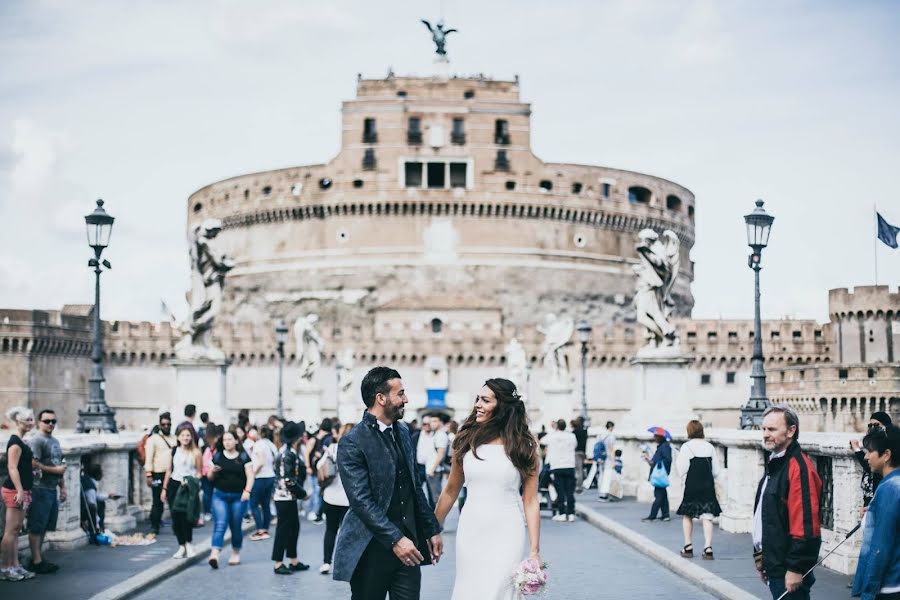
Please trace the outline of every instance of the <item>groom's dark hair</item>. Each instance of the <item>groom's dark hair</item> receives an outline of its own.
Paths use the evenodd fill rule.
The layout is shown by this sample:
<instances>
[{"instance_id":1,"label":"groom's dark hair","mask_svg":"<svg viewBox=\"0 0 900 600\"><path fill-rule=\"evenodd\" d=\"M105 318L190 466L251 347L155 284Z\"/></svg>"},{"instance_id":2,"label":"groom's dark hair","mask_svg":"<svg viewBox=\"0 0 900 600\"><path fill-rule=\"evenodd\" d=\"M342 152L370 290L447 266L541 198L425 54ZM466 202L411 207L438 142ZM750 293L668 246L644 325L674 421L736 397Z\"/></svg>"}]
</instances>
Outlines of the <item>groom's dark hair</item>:
<instances>
[{"instance_id":1,"label":"groom's dark hair","mask_svg":"<svg viewBox=\"0 0 900 600\"><path fill-rule=\"evenodd\" d=\"M372 369L364 376L361 385L361 393L362 399L367 408L371 408L374 404L376 395L380 393L386 395L390 393L390 386L388 382L393 379L397 379L401 378L399 372L394 369L387 367L380 366Z\"/></svg>"}]
</instances>

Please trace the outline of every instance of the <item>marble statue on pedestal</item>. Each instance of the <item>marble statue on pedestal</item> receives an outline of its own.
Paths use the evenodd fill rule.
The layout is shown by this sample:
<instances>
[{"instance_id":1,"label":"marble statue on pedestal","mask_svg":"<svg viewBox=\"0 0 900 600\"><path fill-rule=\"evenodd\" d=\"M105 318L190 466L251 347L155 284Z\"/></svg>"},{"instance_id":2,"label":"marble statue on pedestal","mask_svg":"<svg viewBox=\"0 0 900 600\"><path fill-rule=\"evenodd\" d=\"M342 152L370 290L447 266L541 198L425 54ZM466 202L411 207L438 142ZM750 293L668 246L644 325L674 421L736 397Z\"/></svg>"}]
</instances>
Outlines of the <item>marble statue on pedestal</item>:
<instances>
[{"instance_id":1,"label":"marble statue on pedestal","mask_svg":"<svg viewBox=\"0 0 900 600\"><path fill-rule=\"evenodd\" d=\"M190 235L191 286L189 302L190 310L187 320L180 328L184 333L183 337L176 345L175 350L177 358L183 360L223 361L225 357L222 350L213 346L211 342L211 334L215 319L221 311L224 281L227 273L235 266L234 260L216 248L215 239L223 227L219 219L208 219L192 227Z\"/></svg>"},{"instance_id":2,"label":"marble statue on pedestal","mask_svg":"<svg viewBox=\"0 0 900 600\"><path fill-rule=\"evenodd\" d=\"M644 229L638 233L637 249L640 262L634 268L636 275L636 291L634 299L637 320L644 328L644 337L647 343L638 352L638 356L680 354L678 334L669 317L674 307L671 291L679 271L680 243L675 233L669 230L663 231L662 238L652 229Z\"/></svg>"},{"instance_id":3,"label":"marble statue on pedestal","mask_svg":"<svg viewBox=\"0 0 900 600\"><path fill-rule=\"evenodd\" d=\"M543 324L537 327L538 331L544 335L544 340L542 345L543 363L545 374L544 388L569 389L572 385L568 359L564 349L569 344L574 331L574 321L568 317L558 317L552 313L546 315Z\"/></svg>"},{"instance_id":4,"label":"marble statue on pedestal","mask_svg":"<svg viewBox=\"0 0 900 600\"><path fill-rule=\"evenodd\" d=\"M294 324L294 333L297 349L296 353L299 363L299 383L301 388L309 389L314 387L313 381L315 374L321 363L321 354L324 347L324 342L315 328L318 319L318 315L311 313L296 320Z\"/></svg>"},{"instance_id":5,"label":"marble statue on pedestal","mask_svg":"<svg viewBox=\"0 0 900 600\"><path fill-rule=\"evenodd\" d=\"M526 383L527 356L524 349L520 342L516 338L512 338L505 348L506 362L509 378L519 387L524 388Z\"/></svg>"}]
</instances>

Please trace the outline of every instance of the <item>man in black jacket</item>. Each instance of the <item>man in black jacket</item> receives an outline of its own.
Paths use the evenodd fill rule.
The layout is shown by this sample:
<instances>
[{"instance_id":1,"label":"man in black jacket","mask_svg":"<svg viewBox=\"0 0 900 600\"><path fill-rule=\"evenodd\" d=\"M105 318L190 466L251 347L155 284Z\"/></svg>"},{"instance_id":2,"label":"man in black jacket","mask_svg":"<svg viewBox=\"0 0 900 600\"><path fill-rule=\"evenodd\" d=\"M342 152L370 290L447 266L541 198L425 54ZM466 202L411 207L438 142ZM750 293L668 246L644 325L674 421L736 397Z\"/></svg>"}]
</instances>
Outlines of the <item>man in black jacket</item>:
<instances>
[{"instance_id":1,"label":"man in black jacket","mask_svg":"<svg viewBox=\"0 0 900 600\"><path fill-rule=\"evenodd\" d=\"M787 406L777 405L768 408L763 415L762 431L765 448L770 452L765 474L759 484L755 502L752 533L757 570L776 600L786 591L790 592L785 598L789 600L808 600L815 577L812 572L804 578L804 574L816 564L821 543L820 518L821 480L812 461L802 452L798 442L799 422L797 414Z\"/></svg>"},{"instance_id":2,"label":"man in black jacket","mask_svg":"<svg viewBox=\"0 0 900 600\"><path fill-rule=\"evenodd\" d=\"M418 565L438 562L443 551L441 529L424 494L421 481L417 478L408 426L401 421L407 399L399 372L385 367L376 367L365 376L361 385L362 398L367 408L362 420L340 441L337 454L338 469L350 506L338 534L333 563L333 579L351 582L352 600L384 600L389 592L392 600L418 600L422 575Z\"/></svg>"}]
</instances>

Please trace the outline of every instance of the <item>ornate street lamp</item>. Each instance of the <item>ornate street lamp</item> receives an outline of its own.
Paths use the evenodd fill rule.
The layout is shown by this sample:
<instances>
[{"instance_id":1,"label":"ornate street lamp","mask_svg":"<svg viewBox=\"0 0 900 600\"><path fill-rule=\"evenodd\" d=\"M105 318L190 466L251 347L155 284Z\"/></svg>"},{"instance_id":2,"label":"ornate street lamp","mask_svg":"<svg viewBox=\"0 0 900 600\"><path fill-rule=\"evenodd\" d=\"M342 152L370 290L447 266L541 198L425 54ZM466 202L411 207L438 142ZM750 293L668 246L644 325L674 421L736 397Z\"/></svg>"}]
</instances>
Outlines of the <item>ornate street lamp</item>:
<instances>
[{"instance_id":1,"label":"ornate street lamp","mask_svg":"<svg viewBox=\"0 0 900 600\"><path fill-rule=\"evenodd\" d=\"M764 367L760 311L760 284L759 273L761 269L761 252L767 245L774 217L768 214L764 209L762 200L757 200L755 210L744 217L747 229L748 244L753 251L748 259L748 265L755 273L755 296L754 339L751 363L751 375L752 384L749 400L741 410L740 425L742 429L757 429L761 426L762 414L769 405L766 390L766 377Z\"/></svg>"},{"instance_id":2,"label":"ornate street lamp","mask_svg":"<svg viewBox=\"0 0 900 600\"><path fill-rule=\"evenodd\" d=\"M89 398L86 408L79 411L79 418L76 425L76 432L85 433L94 430L105 432L118 433L114 417L115 413L105 402L105 380L102 363L103 346L102 329L100 314L100 275L103 267L110 270L111 264L106 260L99 260L103 251L108 245L114 220L103 208L104 201L97 199L95 211L85 217L88 244L94 251L94 258L90 259L88 265L94 268L95 278L95 300L93 314L94 337L91 358L93 364L89 384Z\"/></svg>"},{"instance_id":3,"label":"ornate street lamp","mask_svg":"<svg viewBox=\"0 0 900 600\"><path fill-rule=\"evenodd\" d=\"M582 379L581 402L581 416L584 422L584 427L588 428L590 424L590 419L588 415L586 393L586 373L588 346L592 330L592 326L585 320L580 320L577 325L577 330L581 347L581 371Z\"/></svg>"},{"instance_id":4,"label":"ornate street lamp","mask_svg":"<svg viewBox=\"0 0 900 600\"><path fill-rule=\"evenodd\" d=\"M278 378L278 385L277 412L279 419L283 419L283 387L282 383L283 377L283 366L285 353L284 348L287 338L288 328L284 320L279 320L276 325L275 330L277 348L277 352L279 357Z\"/></svg>"}]
</instances>

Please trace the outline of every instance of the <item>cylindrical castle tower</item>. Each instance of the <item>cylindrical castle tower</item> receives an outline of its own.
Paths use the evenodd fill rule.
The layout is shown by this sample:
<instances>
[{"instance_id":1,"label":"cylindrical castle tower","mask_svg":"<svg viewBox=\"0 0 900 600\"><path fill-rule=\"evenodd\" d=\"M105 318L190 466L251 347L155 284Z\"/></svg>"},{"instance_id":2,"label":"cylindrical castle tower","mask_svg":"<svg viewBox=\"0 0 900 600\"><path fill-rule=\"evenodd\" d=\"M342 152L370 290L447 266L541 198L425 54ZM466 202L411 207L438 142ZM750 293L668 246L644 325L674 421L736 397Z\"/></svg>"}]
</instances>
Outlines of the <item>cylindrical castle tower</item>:
<instances>
[{"instance_id":1,"label":"cylindrical castle tower","mask_svg":"<svg viewBox=\"0 0 900 600\"><path fill-rule=\"evenodd\" d=\"M210 218L220 218L225 226L216 241L238 264L227 278L222 320L234 322L266 321L316 311L325 320L365 322L379 306L451 296L468 298L475 304L501 308L504 329L532 328L548 312L586 318L597 324L632 319L636 233L644 228L675 231L681 242L681 270L673 290L676 316L689 316L694 302L690 289L693 273L689 253L694 241L694 196L677 183L644 174L603 167L544 162L533 154L530 145L530 105L520 101L518 82L480 78L391 78L358 81L357 98L343 103L341 151L331 162L238 176L203 187L188 198L188 227Z\"/></svg>"}]
</instances>

